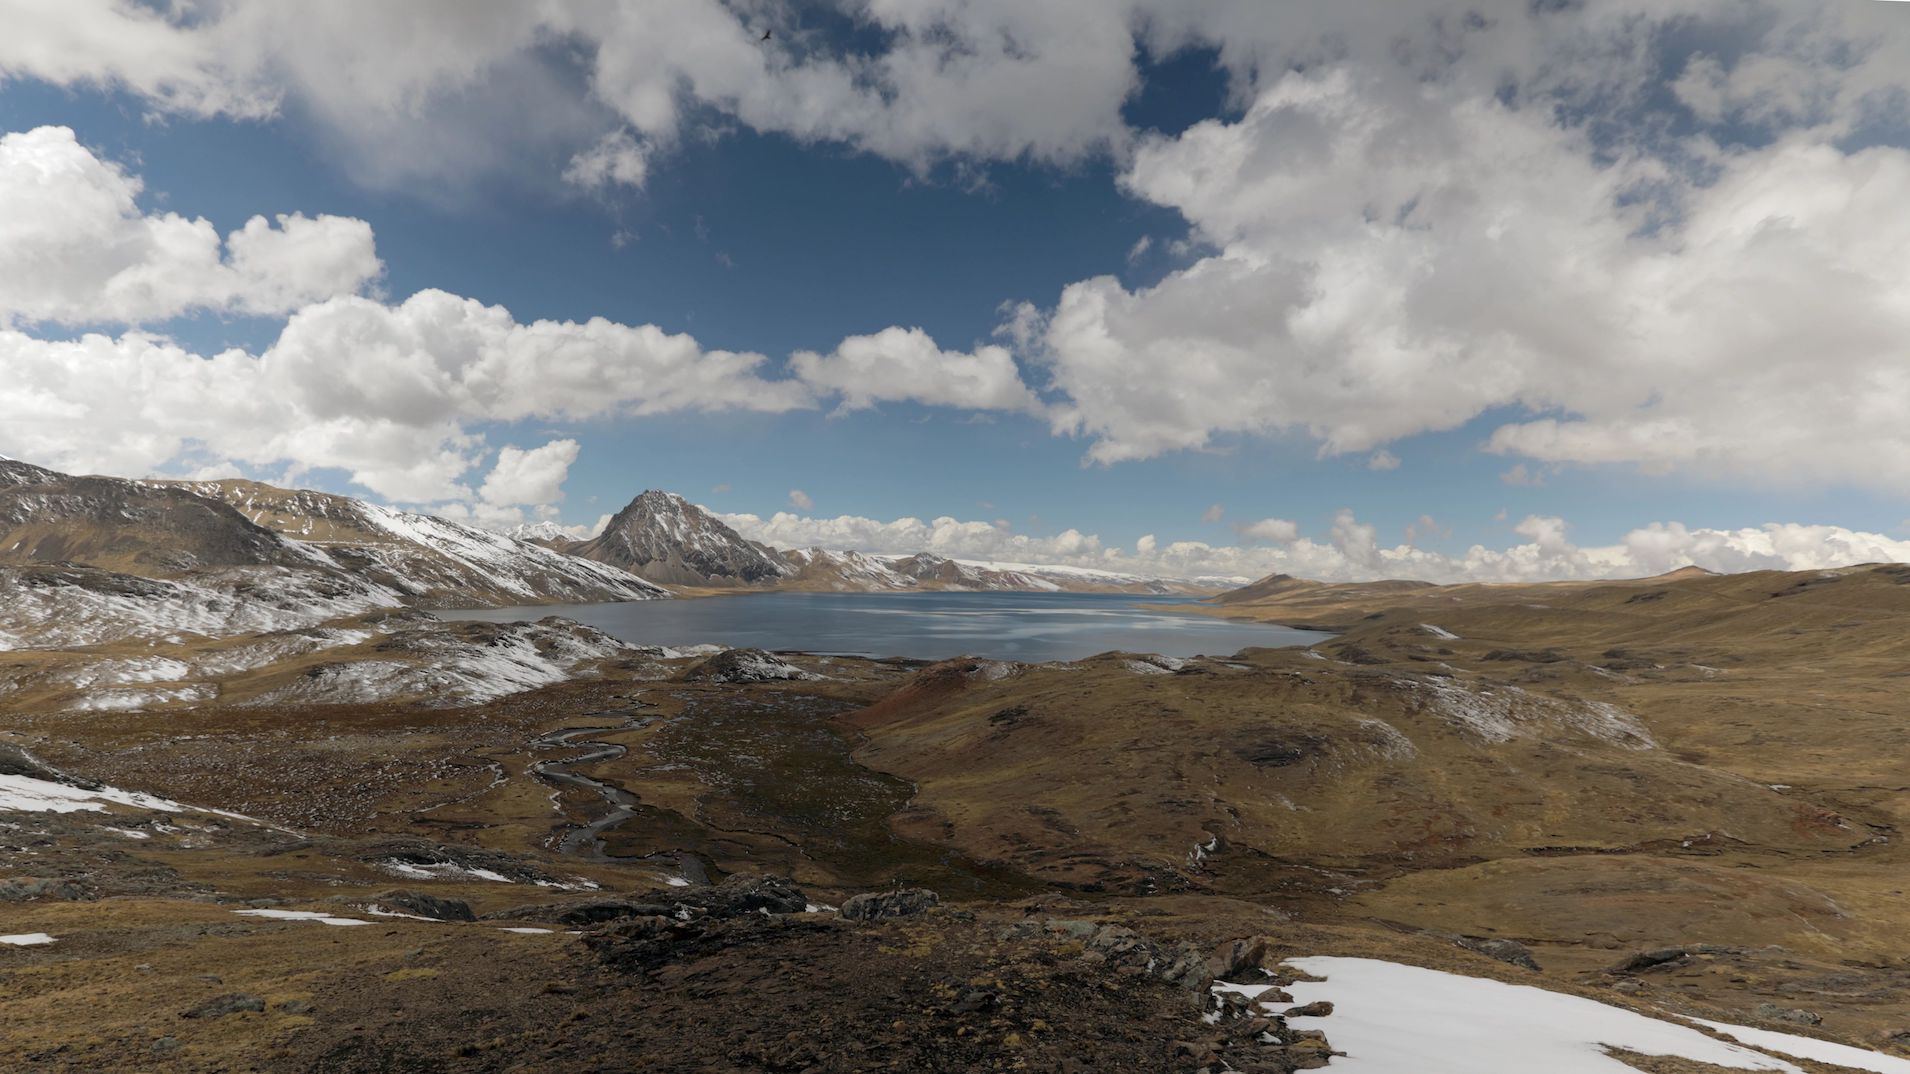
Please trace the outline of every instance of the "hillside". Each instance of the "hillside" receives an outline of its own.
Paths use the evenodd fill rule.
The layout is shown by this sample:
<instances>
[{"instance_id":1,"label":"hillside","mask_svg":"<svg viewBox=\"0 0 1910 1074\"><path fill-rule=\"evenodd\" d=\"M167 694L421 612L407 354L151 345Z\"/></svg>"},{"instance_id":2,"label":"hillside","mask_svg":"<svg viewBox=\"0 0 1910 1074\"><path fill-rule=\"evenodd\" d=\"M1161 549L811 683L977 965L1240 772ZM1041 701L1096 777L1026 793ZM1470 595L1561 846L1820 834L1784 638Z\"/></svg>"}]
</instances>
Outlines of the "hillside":
<instances>
[{"instance_id":1,"label":"hillside","mask_svg":"<svg viewBox=\"0 0 1910 1074\"><path fill-rule=\"evenodd\" d=\"M141 640L172 643L187 635L206 637L299 630L380 608L474 606L646 599L668 595L665 590L624 571L469 527L327 494L279 489L251 482L171 483L74 476L0 459L0 649L57 649Z\"/></svg>"},{"instance_id":2,"label":"hillside","mask_svg":"<svg viewBox=\"0 0 1910 1074\"><path fill-rule=\"evenodd\" d=\"M575 603L649 599L669 595L664 589L621 568L564 554L544 545L426 515L405 512L343 496L306 490L289 490L250 481L234 480L185 484L176 488L229 505L250 522L324 553L347 571L402 594L408 604L426 607L465 607L507 604Z\"/></svg>"}]
</instances>

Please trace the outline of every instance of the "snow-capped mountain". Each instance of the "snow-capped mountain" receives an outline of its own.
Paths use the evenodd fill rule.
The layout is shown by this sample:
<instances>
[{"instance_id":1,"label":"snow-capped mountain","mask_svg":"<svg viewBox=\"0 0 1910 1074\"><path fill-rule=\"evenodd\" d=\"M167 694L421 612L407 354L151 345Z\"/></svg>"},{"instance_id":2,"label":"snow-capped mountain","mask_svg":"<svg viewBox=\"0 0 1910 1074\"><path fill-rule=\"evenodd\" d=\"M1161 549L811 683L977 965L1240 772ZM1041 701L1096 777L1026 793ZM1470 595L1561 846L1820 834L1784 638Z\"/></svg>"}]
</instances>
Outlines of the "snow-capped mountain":
<instances>
[{"instance_id":1,"label":"snow-capped mountain","mask_svg":"<svg viewBox=\"0 0 1910 1074\"><path fill-rule=\"evenodd\" d=\"M347 570L399 592L408 604L429 607L634 600L668 596L667 591L622 568L563 554L543 545L427 515L405 512L343 496L306 490L288 490L249 481L232 480L176 486L203 497L224 502L249 521L318 551Z\"/></svg>"},{"instance_id":2,"label":"snow-capped mountain","mask_svg":"<svg viewBox=\"0 0 1910 1074\"><path fill-rule=\"evenodd\" d=\"M728 587L776 584L795 571L773 550L748 540L703 509L672 493L646 490L613 517L600 536L567 547L569 554L631 571L655 582L674 585Z\"/></svg>"},{"instance_id":3,"label":"snow-capped mountain","mask_svg":"<svg viewBox=\"0 0 1910 1074\"><path fill-rule=\"evenodd\" d=\"M561 551L577 540L571 531L551 520L542 520L537 522L519 524L503 531L506 536Z\"/></svg>"},{"instance_id":4,"label":"snow-capped mountain","mask_svg":"<svg viewBox=\"0 0 1910 1074\"><path fill-rule=\"evenodd\" d=\"M794 568L794 574L782 584L788 588L847 592L907 590L1053 592L1112 592L1167 595L1205 595L1229 588L1239 580L1167 580L1086 568L1046 565L960 561L926 553L903 556L810 548L782 552L783 559Z\"/></svg>"},{"instance_id":5,"label":"snow-capped mountain","mask_svg":"<svg viewBox=\"0 0 1910 1074\"><path fill-rule=\"evenodd\" d=\"M58 647L300 629L378 608L471 606L645 599L669 595L664 590L615 566L580 560L543 547L436 519L321 493L279 489L251 482L173 483L72 476L9 460L0 460L0 649Z\"/></svg>"}]
</instances>

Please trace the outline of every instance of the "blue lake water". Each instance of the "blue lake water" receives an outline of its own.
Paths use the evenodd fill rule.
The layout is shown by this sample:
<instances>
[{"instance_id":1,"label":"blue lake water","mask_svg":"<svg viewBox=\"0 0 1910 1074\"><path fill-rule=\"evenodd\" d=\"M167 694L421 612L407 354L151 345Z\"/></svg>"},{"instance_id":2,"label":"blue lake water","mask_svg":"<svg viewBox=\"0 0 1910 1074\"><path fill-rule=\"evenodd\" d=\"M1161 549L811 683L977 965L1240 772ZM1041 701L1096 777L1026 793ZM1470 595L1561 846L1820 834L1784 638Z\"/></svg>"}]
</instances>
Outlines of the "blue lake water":
<instances>
[{"instance_id":1,"label":"blue lake water","mask_svg":"<svg viewBox=\"0 0 1910 1074\"><path fill-rule=\"evenodd\" d=\"M1111 650L1160 653L1168 656L1229 655L1243 648L1309 645L1330 635L1269 625L1224 620L1168 610L1169 605L1188 603L1189 598L1067 593L788 593L438 612L446 618L510 621L561 614L634 644L680 646L706 643L777 650L940 659L963 655L1033 662L1076 659Z\"/></svg>"}]
</instances>

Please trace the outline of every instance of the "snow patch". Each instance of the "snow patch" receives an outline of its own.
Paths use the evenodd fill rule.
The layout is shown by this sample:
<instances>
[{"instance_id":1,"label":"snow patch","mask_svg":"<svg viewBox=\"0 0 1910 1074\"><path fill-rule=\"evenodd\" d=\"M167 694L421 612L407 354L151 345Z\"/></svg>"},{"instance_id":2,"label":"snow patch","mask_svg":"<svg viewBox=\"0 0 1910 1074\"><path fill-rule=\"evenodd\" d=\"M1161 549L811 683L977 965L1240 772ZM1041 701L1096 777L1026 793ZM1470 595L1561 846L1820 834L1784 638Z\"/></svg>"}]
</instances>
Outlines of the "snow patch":
<instances>
[{"instance_id":1,"label":"snow patch","mask_svg":"<svg viewBox=\"0 0 1910 1074\"><path fill-rule=\"evenodd\" d=\"M235 914L279 920L313 921L332 926L358 926L371 924L361 919L334 916L322 912L273 909L248 909L234 911Z\"/></svg>"},{"instance_id":2,"label":"snow patch","mask_svg":"<svg viewBox=\"0 0 1910 1074\"><path fill-rule=\"evenodd\" d=\"M1716 1031L1747 1045L1793 1057L1885 1074L1910 1074L1910 1060L1811 1037L1762 1029L1738 1026L1696 1018L1687 1019Z\"/></svg>"},{"instance_id":3,"label":"snow patch","mask_svg":"<svg viewBox=\"0 0 1910 1074\"><path fill-rule=\"evenodd\" d=\"M510 878L491 870L464 866L449 862L418 863L395 859L378 862L379 867L402 877L423 880L445 880L474 879L502 883L513 883Z\"/></svg>"},{"instance_id":4,"label":"snow patch","mask_svg":"<svg viewBox=\"0 0 1910 1074\"><path fill-rule=\"evenodd\" d=\"M4 935L0 935L0 944L16 946L27 946L44 945L54 943L55 939L47 933L41 932Z\"/></svg>"},{"instance_id":5,"label":"snow patch","mask_svg":"<svg viewBox=\"0 0 1910 1074\"><path fill-rule=\"evenodd\" d=\"M1625 1074L1634 1069L1605 1053L1608 1048L1623 1048L1650 1055L1673 1056L1732 1069L1804 1074L1795 1064L1741 1046L1717 1040L1688 1027L1587 998L1367 958L1309 957L1288 960L1288 964L1324 981L1298 981L1285 987L1296 1005L1328 1000L1334 1005L1334 1014L1320 1018L1295 1017L1288 1020L1295 1028L1323 1028L1334 1050L1346 1055L1333 1060L1331 1068L1377 1074Z\"/></svg>"}]
</instances>

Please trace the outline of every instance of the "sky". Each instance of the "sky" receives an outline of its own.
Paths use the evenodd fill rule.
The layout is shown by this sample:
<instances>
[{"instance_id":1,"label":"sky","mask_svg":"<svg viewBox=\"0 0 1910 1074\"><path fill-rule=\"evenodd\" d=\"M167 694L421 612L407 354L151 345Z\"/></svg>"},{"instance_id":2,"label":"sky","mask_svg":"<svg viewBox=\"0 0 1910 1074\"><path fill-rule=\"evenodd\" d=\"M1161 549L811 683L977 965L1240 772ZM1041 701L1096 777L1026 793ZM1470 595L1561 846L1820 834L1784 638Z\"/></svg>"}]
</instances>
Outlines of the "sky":
<instances>
[{"instance_id":1,"label":"sky","mask_svg":"<svg viewBox=\"0 0 1910 1074\"><path fill-rule=\"evenodd\" d=\"M1874 1L1572 0L1260 2L1256 0L919 0L285 4L0 0L0 453L59 469L140 477L244 477L360 495L498 529L545 521L584 535L643 488L676 490L771 544L1104 567L1141 574L1506 581L1650 574L1679 567L1813 569L1910 555L1910 6Z\"/></svg>"}]
</instances>

